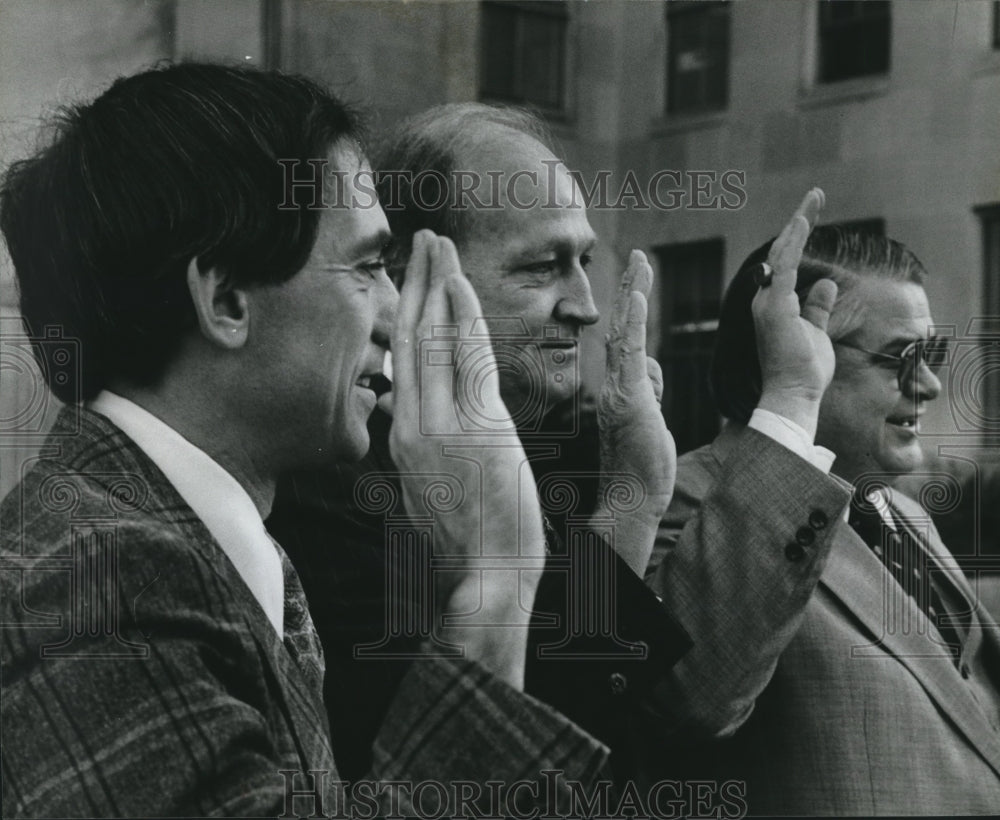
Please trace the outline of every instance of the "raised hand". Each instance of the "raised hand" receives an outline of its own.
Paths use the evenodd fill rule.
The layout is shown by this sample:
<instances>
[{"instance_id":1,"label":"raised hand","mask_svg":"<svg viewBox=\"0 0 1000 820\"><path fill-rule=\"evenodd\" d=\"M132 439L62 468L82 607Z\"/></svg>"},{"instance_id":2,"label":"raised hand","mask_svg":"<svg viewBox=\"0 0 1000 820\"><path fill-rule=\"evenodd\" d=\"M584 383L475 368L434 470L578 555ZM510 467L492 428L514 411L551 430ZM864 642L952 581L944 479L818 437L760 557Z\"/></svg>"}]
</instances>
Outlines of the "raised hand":
<instances>
[{"instance_id":1,"label":"raised hand","mask_svg":"<svg viewBox=\"0 0 1000 820\"><path fill-rule=\"evenodd\" d=\"M652 286L652 271L642 251L633 250L616 298L607 339L607 366L606 379L598 400L601 470L595 519L611 515L615 518L615 549L640 578L645 572L658 524L669 504L673 490L676 467L676 452L673 439L666 426L660 407L663 390L663 379L658 363L646 353L647 300ZM616 513L613 494L641 493L642 503L626 514Z\"/></svg>"},{"instance_id":2,"label":"raised hand","mask_svg":"<svg viewBox=\"0 0 1000 820\"><path fill-rule=\"evenodd\" d=\"M834 373L835 357L826 329L837 292L836 283L824 278L814 284L801 307L796 291L797 270L805 244L826 200L822 189L814 188L807 193L799 207L773 244L767 258L773 274L768 285L760 288L752 304L762 377L762 395L758 406L796 422L811 435L815 435L820 400Z\"/></svg>"},{"instance_id":3,"label":"raised hand","mask_svg":"<svg viewBox=\"0 0 1000 820\"><path fill-rule=\"evenodd\" d=\"M392 342L394 382L390 450L399 469L405 505L412 515L427 514L427 492L436 475L449 475L457 484L460 501L434 513L435 534L434 553L454 566L450 584L438 587L437 612L448 627L439 637L464 647L466 653L518 688L522 687L527 625L545 555L540 509L532 473L500 395L496 368L489 345L463 344L473 323L482 318L478 298L462 273L453 243L426 230L415 235ZM463 411L466 417L480 414L491 419L492 434L470 433L459 421ZM422 359L423 342L434 340L435 366ZM475 611L477 623L504 624L503 628L468 625L470 619L459 617ZM475 397L462 388L465 384L476 384ZM433 334L442 327L454 328L454 334ZM468 378L470 366L476 368L475 378Z\"/></svg>"}]
</instances>

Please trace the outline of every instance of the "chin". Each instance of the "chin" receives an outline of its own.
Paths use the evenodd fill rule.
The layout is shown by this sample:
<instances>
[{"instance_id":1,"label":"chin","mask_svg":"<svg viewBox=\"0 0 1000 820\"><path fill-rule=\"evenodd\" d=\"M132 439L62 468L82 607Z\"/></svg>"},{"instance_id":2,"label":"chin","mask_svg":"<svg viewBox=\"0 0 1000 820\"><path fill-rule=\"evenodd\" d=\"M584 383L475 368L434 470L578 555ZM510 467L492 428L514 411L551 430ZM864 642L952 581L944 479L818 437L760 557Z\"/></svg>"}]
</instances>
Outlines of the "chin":
<instances>
[{"instance_id":1,"label":"chin","mask_svg":"<svg viewBox=\"0 0 1000 820\"><path fill-rule=\"evenodd\" d=\"M352 463L362 460L370 449L370 440L366 426L362 425L353 431L345 430L339 431L339 435L336 435L328 452L332 453L332 458L324 459L328 461Z\"/></svg>"},{"instance_id":2,"label":"chin","mask_svg":"<svg viewBox=\"0 0 1000 820\"><path fill-rule=\"evenodd\" d=\"M913 451L906 451L893 453L889 458L882 460L880 465L883 470L888 473L899 474L906 474L912 472L920 467L924 462L924 455L919 446Z\"/></svg>"}]
</instances>

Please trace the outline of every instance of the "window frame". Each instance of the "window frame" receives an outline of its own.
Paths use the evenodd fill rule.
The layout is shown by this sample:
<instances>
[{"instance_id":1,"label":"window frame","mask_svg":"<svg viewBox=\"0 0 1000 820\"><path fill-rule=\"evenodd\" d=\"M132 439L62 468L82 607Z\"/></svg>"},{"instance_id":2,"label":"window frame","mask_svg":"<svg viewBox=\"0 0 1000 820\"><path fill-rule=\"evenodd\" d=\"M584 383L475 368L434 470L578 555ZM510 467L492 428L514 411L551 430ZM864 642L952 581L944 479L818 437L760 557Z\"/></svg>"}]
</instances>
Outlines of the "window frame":
<instances>
[{"instance_id":1,"label":"window frame","mask_svg":"<svg viewBox=\"0 0 1000 820\"><path fill-rule=\"evenodd\" d=\"M732 41L732 3L728 0L672 0L665 4L665 28L666 32L665 65L665 83L663 109L666 118L706 115L728 110L730 101ZM725 44L723 56L723 79L721 100L707 100L708 92L703 88L700 103L694 106L682 105L676 100L674 89L678 81L675 57L680 51L674 41L674 26L679 19L701 17L706 19L712 16L725 16ZM705 72L698 75L704 85Z\"/></svg>"},{"instance_id":2,"label":"window frame","mask_svg":"<svg viewBox=\"0 0 1000 820\"><path fill-rule=\"evenodd\" d=\"M564 0L480 0L477 97L480 101L528 107L547 115L566 117L570 110L571 53L570 30L572 19L570 4ZM524 15L536 15L560 21L559 50L554 66L557 73L556 90L557 103L529 99L524 93ZM512 65L514 74L511 80L512 89L509 93L495 88L486 88L488 58L485 37L486 14L489 8L516 14Z\"/></svg>"},{"instance_id":3,"label":"window frame","mask_svg":"<svg viewBox=\"0 0 1000 820\"><path fill-rule=\"evenodd\" d=\"M816 55L815 60L814 81L817 86L827 87L845 83L874 80L890 77L892 70L893 17L891 0L818 0L816 5L815 22L816 27L815 40ZM852 73L841 76L825 76L827 69L824 59L827 38L842 34L852 28L860 28L866 21L860 19L837 21L825 19L835 8L844 9L847 3L856 4L855 8L861 8L862 3L871 8L878 2L878 7L886 10L884 21L887 29L884 56L885 68ZM883 23L883 18L873 18L869 22Z\"/></svg>"},{"instance_id":4,"label":"window frame","mask_svg":"<svg viewBox=\"0 0 1000 820\"><path fill-rule=\"evenodd\" d=\"M657 261L661 286L660 306L661 328L657 357L664 371L664 413L677 442L679 453L693 449L712 440L721 429L721 419L711 395L708 378L711 353L714 348L724 290L726 250L726 241L722 235L700 239L659 244L652 249L652 255ZM710 300L704 299L705 289L701 290L695 315L677 320L676 280L672 280L670 269L683 255L701 256L696 265L704 272L710 268L713 276ZM684 405L683 416L676 415L679 383L673 370L679 363L681 367L688 365L697 375L694 394L689 383L681 386L687 393L688 400ZM676 339L682 339L689 344L682 344L679 351Z\"/></svg>"}]
</instances>

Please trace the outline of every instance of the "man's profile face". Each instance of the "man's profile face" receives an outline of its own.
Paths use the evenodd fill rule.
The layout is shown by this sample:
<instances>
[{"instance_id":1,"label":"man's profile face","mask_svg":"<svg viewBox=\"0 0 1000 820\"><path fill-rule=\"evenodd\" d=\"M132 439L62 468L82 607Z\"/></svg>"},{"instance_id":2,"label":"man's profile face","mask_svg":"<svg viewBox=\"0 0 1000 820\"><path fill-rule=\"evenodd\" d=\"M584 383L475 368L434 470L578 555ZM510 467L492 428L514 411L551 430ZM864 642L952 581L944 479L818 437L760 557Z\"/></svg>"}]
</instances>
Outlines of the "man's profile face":
<instances>
[{"instance_id":1,"label":"man's profile face","mask_svg":"<svg viewBox=\"0 0 1000 820\"><path fill-rule=\"evenodd\" d=\"M259 406L266 407L269 418L260 420L274 437L273 446L284 449L283 457L292 465L362 459L369 445L366 423L377 401L369 377L381 371L399 298L384 268L382 253L390 234L383 210L374 204L370 207L338 207L325 209L320 216L316 241L303 268L285 283L250 290L251 342L258 371L252 375L269 395ZM345 202L351 202L355 172L368 169L367 161L350 148L338 148L330 154L330 167L346 172Z\"/></svg>"},{"instance_id":2,"label":"man's profile face","mask_svg":"<svg viewBox=\"0 0 1000 820\"><path fill-rule=\"evenodd\" d=\"M863 472L906 473L918 468L924 458L918 439L919 421L927 403L940 393L941 383L924 363L919 364L912 379L899 388L897 377L898 364L846 345L835 343L836 369L834 377L822 400L816 442L837 454L832 471L853 483ZM852 294L863 307L861 326L840 341L878 353L898 355L910 342L928 337L929 327L933 324L925 291L918 284L865 277L855 285Z\"/></svg>"},{"instance_id":3,"label":"man's profile face","mask_svg":"<svg viewBox=\"0 0 1000 820\"><path fill-rule=\"evenodd\" d=\"M502 396L516 422L537 417L556 403L572 396L578 388L580 330L599 319L586 272L597 239L586 215L581 194L564 165L552 166L556 159L542 144L526 135L510 132L510 137L483 148L467 167L485 176L486 171L502 170L504 191L508 179L520 170L538 173L537 183L522 175L513 188L517 202L504 199L504 208L464 213L467 229L457 244L462 267L478 294L493 340L500 375ZM518 328L518 316L529 338L511 338ZM484 184L479 197L486 202L489 195Z\"/></svg>"}]
</instances>

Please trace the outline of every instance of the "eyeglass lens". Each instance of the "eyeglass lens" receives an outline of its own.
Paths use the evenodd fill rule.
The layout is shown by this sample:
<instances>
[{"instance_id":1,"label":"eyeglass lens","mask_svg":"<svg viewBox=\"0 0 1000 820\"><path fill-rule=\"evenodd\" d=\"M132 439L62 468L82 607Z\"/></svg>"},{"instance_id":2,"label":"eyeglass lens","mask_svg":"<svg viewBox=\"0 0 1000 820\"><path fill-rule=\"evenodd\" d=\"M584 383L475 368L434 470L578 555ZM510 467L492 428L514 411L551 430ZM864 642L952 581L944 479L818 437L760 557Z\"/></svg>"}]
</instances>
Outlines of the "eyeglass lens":
<instances>
[{"instance_id":1,"label":"eyeglass lens","mask_svg":"<svg viewBox=\"0 0 1000 820\"><path fill-rule=\"evenodd\" d=\"M915 340L902 351L899 375L900 385L907 383L913 379L918 360L922 360L935 373L945 364L947 357L948 337L935 336L928 339Z\"/></svg>"}]
</instances>

